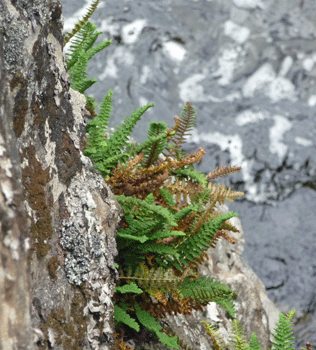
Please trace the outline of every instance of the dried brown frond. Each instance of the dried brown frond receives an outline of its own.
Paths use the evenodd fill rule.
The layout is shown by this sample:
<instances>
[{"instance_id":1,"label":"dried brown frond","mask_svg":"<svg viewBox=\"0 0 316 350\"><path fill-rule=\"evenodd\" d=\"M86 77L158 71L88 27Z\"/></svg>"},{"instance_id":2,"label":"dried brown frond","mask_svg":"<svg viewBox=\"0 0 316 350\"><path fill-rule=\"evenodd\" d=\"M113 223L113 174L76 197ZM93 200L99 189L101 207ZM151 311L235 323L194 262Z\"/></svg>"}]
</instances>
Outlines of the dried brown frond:
<instances>
[{"instance_id":1,"label":"dried brown frond","mask_svg":"<svg viewBox=\"0 0 316 350\"><path fill-rule=\"evenodd\" d=\"M120 333L115 333L114 336L116 341L116 345L117 345L119 349L124 350L133 350L135 349L130 347L123 341L124 337L124 329L120 329L119 332Z\"/></svg>"},{"instance_id":2,"label":"dried brown frond","mask_svg":"<svg viewBox=\"0 0 316 350\"><path fill-rule=\"evenodd\" d=\"M226 239L229 243L234 244L236 244L237 241L230 236L227 232L228 231L222 230L218 230L215 235L214 237L216 237L221 238L219 237Z\"/></svg>"},{"instance_id":3,"label":"dried brown frond","mask_svg":"<svg viewBox=\"0 0 316 350\"><path fill-rule=\"evenodd\" d=\"M225 222L221 225L219 229L224 230L226 230L234 232L240 232L237 228L228 221Z\"/></svg>"},{"instance_id":4,"label":"dried brown frond","mask_svg":"<svg viewBox=\"0 0 316 350\"><path fill-rule=\"evenodd\" d=\"M195 194L203 190L203 189L202 185L192 180L188 180L176 178L172 178L170 177L165 183L165 184L164 188L168 190L174 197L175 195L176 206L180 206L188 203L190 198L190 195Z\"/></svg>"},{"instance_id":5,"label":"dried brown frond","mask_svg":"<svg viewBox=\"0 0 316 350\"><path fill-rule=\"evenodd\" d=\"M152 290L151 289L147 290L147 292L160 303L164 305L167 305L168 301L165 295L165 293L159 290Z\"/></svg>"},{"instance_id":6,"label":"dried brown frond","mask_svg":"<svg viewBox=\"0 0 316 350\"><path fill-rule=\"evenodd\" d=\"M228 165L230 166L221 166L221 167L219 170L217 166L216 169L208 174L207 177L208 181L215 179L215 178L225 176L231 173L239 171L243 168L235 166Z\"/></svg>"},{"instance_id":7,"label":"dried brown frond","mask_svg":"<svg viewBox=\"0 0 316 350\"><path fill-rule=\"evenodd\" d=\"M219 204L223 204L225 201L230 202L234 200L239 197L243 196L245 192L238 191L234 191L229 188L227 189L225 185L223 184L219 184L219 185L210 182L208 186L209 189L212 189L210 205L214 207L217 201Z\"/></svg>"}]
</instances>

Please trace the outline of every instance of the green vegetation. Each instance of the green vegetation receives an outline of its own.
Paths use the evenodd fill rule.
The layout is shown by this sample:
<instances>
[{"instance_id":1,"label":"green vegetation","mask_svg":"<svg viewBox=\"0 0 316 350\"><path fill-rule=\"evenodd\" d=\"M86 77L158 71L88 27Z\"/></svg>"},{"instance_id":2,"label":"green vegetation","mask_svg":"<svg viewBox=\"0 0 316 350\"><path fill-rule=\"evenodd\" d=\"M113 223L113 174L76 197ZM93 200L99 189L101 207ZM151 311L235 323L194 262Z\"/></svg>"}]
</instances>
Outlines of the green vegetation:
<instances>
[{"instance_id":1,"label":"green vegetation","mask_svg":"<svg viewBox=\"0 0 316 350\"><path fill-rule=\"evenodd\" d=\"M223 307L231 318L235 316L234 299L237 295L226 286L211 278L199 276L198 266L208 258L206 251L211 247L215 247L217 240L223 238L235 244L228 231L238 231L228 220L238 214L231 212L222 215L217 209L217 205L234 200L244 194L211 182L216 178L238 171L240 167L223 166L206 175L194 170L194 164L200 161L205 153L202 147L194 154L187 154L181 148L195 124L196 114L193 106L188 102L184 107L180 117L175 117L175 124L170 129L165 122L150 122L147 140L141 143L130 143L129 139L133 129L144 113L155 105L149 104L134 111L130 117L124 119L112 134L106 137L112 108L112 90L105 95L100 107L99 114L95 113L96 101L86 95L87 107L94 119L87 124L88 137L86 149L84 153L92 159L95 167L103 174L114 193L124 212L117 235L119 280L114 298L117 332L117 346L122 349L130 349L123 340L127 336L137 338L137 334L143 326L158 337L159 341L174 349L187 348L175 335L164 329L158 322L159 318L171 313L189 314L194 310L200 310L210 302L215 302ZM98 52L110 44L110 41L103 41L100 45L93 46L100 32L96 31L96 26L88 21L100 0L93 2L88 13L71 32L66 35L65 42L72 38L70 52L67 56L67 67L71 77L71 87L83 94L97 79L87 79L86 72L88 61ZM238 321L234 319L230 345L225 343L214 326L203 321L207 332L212 339L214 349L223 349L227 348L256 350L261 348L255 333L248 342ZM290 320L295 316L293 311L286 315L281 314L274 336L273 350L292 350L293 339Z\"/></svg>"}]
</instances>

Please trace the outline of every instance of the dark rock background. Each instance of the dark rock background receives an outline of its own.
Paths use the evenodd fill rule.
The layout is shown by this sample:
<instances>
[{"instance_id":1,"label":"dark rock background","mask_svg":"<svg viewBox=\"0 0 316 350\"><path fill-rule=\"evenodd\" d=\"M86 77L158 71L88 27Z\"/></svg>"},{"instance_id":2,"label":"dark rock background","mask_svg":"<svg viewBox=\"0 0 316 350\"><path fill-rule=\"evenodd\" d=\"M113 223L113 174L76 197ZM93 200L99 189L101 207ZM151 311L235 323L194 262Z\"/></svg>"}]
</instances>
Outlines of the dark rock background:
<instances>
[{"instance_id":1,"label":"dark rock background","mask_svg":"<svg viewBox=\"0 0 316 350\"><path fill-rule=\"evenodd\" d=\"M112 127L118 124L135 109L149 102L155 102L155 108L147 111L133 135L137 140L145 139L149 120L166 121L171 127L174 115L180 113L185 102L190 101L198 111L197 126L187 144L187 151L195 151L202 146L207 152L198 168L206 173L223 164L241 165L243 170L222 180L235 189L246 191L244 198L230 205L230 209L239 212L246 242L244 254L245 259L263 281L271 298L282 311L297 310L295 332L298 348L309 341L316 346L316 242L316 164L315 140L316 130L315 108L316 104L316 4L314 0L180 0L146 0L140 1L108 0L101 3L92 20L103 33L101 40L112 39L113 44L95 57L88 74L99 81L88 91L99 103L110 88L114 94ZM65 21L65 29L69 30L84 13L91 1L75 0L63 0Z\"/></svg>"}]
</instances>

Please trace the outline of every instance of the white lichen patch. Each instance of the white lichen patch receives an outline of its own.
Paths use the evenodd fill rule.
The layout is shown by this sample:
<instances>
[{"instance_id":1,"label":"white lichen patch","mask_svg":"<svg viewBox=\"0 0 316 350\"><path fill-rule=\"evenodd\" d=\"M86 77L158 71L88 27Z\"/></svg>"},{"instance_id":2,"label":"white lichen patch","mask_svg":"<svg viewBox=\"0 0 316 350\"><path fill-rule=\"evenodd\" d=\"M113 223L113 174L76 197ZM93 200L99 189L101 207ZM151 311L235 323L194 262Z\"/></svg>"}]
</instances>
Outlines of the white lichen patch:
<instances>
[{"instance_id":1,"label":"white lichen patch","mask_svg":"<svg viewBox=\"0 0 316 350\"><path fill-rule=\"evenodd\" d=\"M300 137L295 137L295 139L294 139L296 143L304 147L309 147L313 145L313 141L312 140Z\"/></svg>"},{"instance_id":2,"label":"white lichen patch","mask_svg":"<svg viewBox=\"0 0 316 350\"><path fill-rule=\"evenodd\" d=\"M224 23L224 31L225 35L230 37L235 41L240 44L242 44L247 41L248 38L250 34L250 32L249 28L242 26L239 25L230 20L229 20Z\"/></svg>"},{"instance_id":3,"label":"white lichen patch","mask_svg":"<svg viewBox=\"0 0 316 350\"><path fill-rule=\"evenodd\" d=\"M267 96L274 102L284 99L295 100L296 96L295 87L290 80L276 74L271 64L270 63L266 63L259 68L253 75L249 77L243 87L243 93L244 97L252 98L256 94L263 94ZM286 66L284 69L286 70ZM284 74L284 72L281 73Z\"/></svg>"},{"instance_id":4,"label":"white lichen patch","mask_svg":"<svg viewBox=\"0 0 316 350\"><path fill-rule=\"evenodd\" d=\"M198 102L220 102L222 100L210 94L206 94L203 85L199 83L207 78L208 72L205 72L192 75L179 84L179 96L183 102L191 101Z\"/></svg>"},{"instance_id":5,"label":"white lichen patch","mask_svg":"<svg viewBox=\"0 0 316 350\"><path fill-rule=\"evenodd\" d=\"M220 56L218 60L218 67L217 71L213 73L213 76L219 77L218 82L219 85L226 86L230 84L234 77L234 73L239 64L240 60L240 56L241 50L240 46L236 47L234 47L223 49Z\"/></svg>"},{"instance_id":6,"label":"white lichen patch","mask_svg":"<svg viewBox=\"0 0 316 350\"><path fill-rule=\"evenodd\" d=\"M183 46L183 45L175 41L172 40L164 43L163 44L163 51L173 60L177 62L181 62L184 58L186 54L186 50Z\"/></svg>"},{"instance_id":7,"label":"white lichen patch","mask_svg":"<svg viewBox=\"0 0 316 350\"><path fill-rule=\"evenodd\" d=\"M270 140L270 144L269 148L270 152L277 155L280 161L284 158L288 149L288 146L282 142L285 133L291 129L292 127L292 123L286 118L283 116L277 115L272 118L274 119L275 123L270 129L269 134Z\"/></svg>"},{"instance_id":8,"label":"white lichen patch","mask_svg":"<svg viewBox=\"0 0 316 350\"><path fill-rule=\"evenodd\" d=\"M122 41L126 44L132 44L136 42L140 34L147 23L147 20L143 19L137 19L131 23L126 25L122 28Z\"/></svg>"},{"instance_id":9,"label":"white lichen patch","mask_svg":"<svg viewBox=\"0 0 316 350\"><path fill-rule=\"evenodd\" d=\"M13 260L19 260L19 252L20 244L18 239L12 236L10 231L8 231L6 236L4 237L3 244L10 250L11 256Z\"/></svg>"}]
</instances>

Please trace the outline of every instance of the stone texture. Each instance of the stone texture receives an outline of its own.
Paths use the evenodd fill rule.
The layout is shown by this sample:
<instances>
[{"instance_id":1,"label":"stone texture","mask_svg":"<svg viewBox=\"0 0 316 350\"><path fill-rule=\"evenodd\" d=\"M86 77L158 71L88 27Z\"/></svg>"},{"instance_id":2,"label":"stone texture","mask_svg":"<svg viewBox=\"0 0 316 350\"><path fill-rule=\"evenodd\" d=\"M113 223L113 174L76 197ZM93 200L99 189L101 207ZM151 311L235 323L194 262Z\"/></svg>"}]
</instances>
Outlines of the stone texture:
<instances>
[{"instance_id":1,"label":"stone texture","mask_svg":"<svg viewBox=\"0 0 316 350\"><path fill-rule=\"evenodd\" d=\"M0 66L1 72L0 95L0 162L1 166L0 217L1 242L0 289L1 294L0 349L11 350L55 349L62 350L106 350L114 348L114 310L112 301L117 273L113 263L117 253L115 237L121 209L101 175L93 169L92 162L83 155L85 130L87 114L84 96L71 90L63 53L63 24L60 0L6 0L0 2Z\"/></svg>"}]
</instances>

